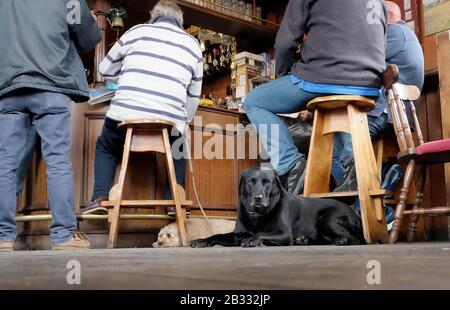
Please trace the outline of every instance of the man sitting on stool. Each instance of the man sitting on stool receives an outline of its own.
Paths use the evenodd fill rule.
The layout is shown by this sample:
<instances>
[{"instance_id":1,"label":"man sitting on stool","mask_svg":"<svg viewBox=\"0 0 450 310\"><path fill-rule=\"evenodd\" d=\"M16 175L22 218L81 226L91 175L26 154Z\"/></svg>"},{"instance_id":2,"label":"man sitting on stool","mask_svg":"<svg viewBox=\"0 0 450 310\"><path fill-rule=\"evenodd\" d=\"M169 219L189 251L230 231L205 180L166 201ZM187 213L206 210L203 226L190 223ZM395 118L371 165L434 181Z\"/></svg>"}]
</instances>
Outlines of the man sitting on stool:
<instances>
[{"instance_id":1,"label":"man sitting on stool","mask_svg":"<svg viewBox=\"0 0 450 310\"><path fill-rule=\"evenodd\" d=\"M107 209L101 207L101 202L107 200L114 180L116 167L122 156L125 137L125 132L118 129L118 125L122 120L155 119L167 120L176 124L176 129L172 130L171 143L180 138L184 131L186 124L192 120L198 107L201 91L203 72L202 54L198 41L183 30L183 14L181 10L174 2L162 0L157 3L151 12L151 21L147 24L137 25L124 34L121 38L112 48L100 66L100 71L106 79L117 83L118 87L107 114L101 134L97 141L95 159L95 182L92 200L87 207L83 210L83 214L98 214L107 213ZM180 159L174 159L177 183L183 186L185 175L185 156ZM164 199L171 199L167 183ZM176 156L178 149L172 152Z\"/></svg>"},{"instance_id":2,"label":"man sitting on stool","mask_svg":"<svg viewBox=\"0 0 450 310\"><path fill-rule=\"evenodd\" d=\"M396 3L389 1L385 1L388 11L387 45L386 48L386 63L397 65L400 73L398 82L407 85L415 85L420 91L424 83L424 58L422 48L414 32L409 28L405 24L401 19L401 11L399 7ZM375 109L368 113L368 122L370 135L373 140L379 137L387 131L393 131L392 120L386 98L384 93L378 99ZM357 190L356 172L353 159L351 143L351 135L342 133L342 138L345 139L346 148L334 148L335 153L334 158L340 158L342 162L346 160L350 163L347 168L347 172L341 184L335 191L344 192ZM407 104L406 109L409 122L413 128L414 123L410 107ZM417 111L419 108L419 100L414 103Z\"/></svg>"},{"instance_id":3,"label":"man sitting on stool","mask_svg":"<svg viewBox=\"0 0 450 310\"><path fill-rule=\"evenodd\" d=\"M378 98L381 87L381 74L385 67L385 9L382 1L359 0L359 1L298 0L289 2L276 39L276 59L278 79L255 88L247 97L244 106L247 116L256 127L262 143L270 157L272 166L280 176L283 184L288 191L296 195L300 192L303 186L306 163L305 157L296 148L285 124L276 114L286 114L298 112L305 109L308 102L316 97L326 95L359 95ZM299 59L295 56L299 44L302 44ZM369 2L376 3L375 8L371 12ZM304 39L304 34L308 34L308 38Z\"/></svg>"}]
</instances>

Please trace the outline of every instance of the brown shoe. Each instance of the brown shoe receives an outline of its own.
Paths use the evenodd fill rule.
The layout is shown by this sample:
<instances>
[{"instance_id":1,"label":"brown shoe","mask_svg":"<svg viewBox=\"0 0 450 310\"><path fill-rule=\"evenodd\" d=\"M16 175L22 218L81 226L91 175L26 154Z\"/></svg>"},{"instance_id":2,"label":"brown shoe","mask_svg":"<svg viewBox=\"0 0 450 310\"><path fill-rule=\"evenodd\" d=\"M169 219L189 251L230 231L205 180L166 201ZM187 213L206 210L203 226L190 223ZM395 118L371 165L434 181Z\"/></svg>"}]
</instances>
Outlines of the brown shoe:
<instances>
[{"instance_id":1,"label":"brown shoe","mask_svg":"<svg viewBox=\"0 0 450 310\"><path fill-rule=\"evenodd\" d=\"M100 197L90 202L86 207L81 210L81 213L84 215L90 214L103 215L107 215L108 213L108 209L104 207L100 206L103 201L108 201L108 198L104 197Z\"/></svg>"},{"instance_id":2,"label":"brown shoe","mask_svg":"<svg viewBox=\"0 0 450 310\"><path fill-rule=\"evenodd\" d=\"M174 207L167 207L166 209L168 217L169 216L175 216L175 214L176 208ZM186 215L191 215L191 212L189 208L184 209L186 210Z\"/></svg>"},{"instance_id":3,"label":"brown shoe","mask_svg":"<svg viewBox=\"0 0 450 310\"><path fill-rule=\"evenodd\" d=\"M84 233L80 232L74 232L72 238L69 240L65 242L57 244L52 244L52 250L77 250L90 249L90 243L88 238Z\"/></svg>"},{"instance_id":4,"label":"brown shoe","mask_svg":"<svg viewBox=\"0 0 450 310\"><path fill-rule=\"evenodd\" d=\"M2 240L1 242L0 240L0 252L12 252L13 250L13 242L11 241L6 240Z\"/></svg>"}]
</instances>

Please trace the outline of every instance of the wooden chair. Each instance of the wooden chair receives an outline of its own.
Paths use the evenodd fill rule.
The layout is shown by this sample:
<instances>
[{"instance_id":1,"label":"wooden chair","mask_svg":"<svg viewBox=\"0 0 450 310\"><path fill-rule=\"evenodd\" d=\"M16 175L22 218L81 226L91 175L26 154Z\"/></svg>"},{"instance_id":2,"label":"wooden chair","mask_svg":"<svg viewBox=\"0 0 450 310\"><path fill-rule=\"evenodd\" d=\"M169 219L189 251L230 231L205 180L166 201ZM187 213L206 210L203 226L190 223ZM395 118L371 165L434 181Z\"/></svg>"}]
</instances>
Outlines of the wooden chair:
<instances>
[{"instance_id":1,"label":"wooden chair","mask_svg":"<svg viewBox=\"0 0 450 310\"><path fill-rule=\"evenodd\" d=\"M394 127L395 132L400 151L397 155L398 162L407 164L400 196L396 209L395 220L389 239L390 243L396 243L398 239L402 220L404 215L411 215L407 235L407 241L414 241L416 237L417 223L419 215L432 216L436 216L441 215L446 216L450 216L450 207L446 206L433 208L423 208L423 192L425 184L426 174L426 169L428 165L439 164L450 162L450 139L436 141L425 143L424 142L418 119L417 114L413 101L420 97L420 91L416 86L397 84L399 73L398 68L394 65L390 65L383 75L383 80L384 86L387 91L387 97ZM406 210L406 200L413 184L413 179L416 166L418 166L419 177L416 186L416 198L412 210ZM407 118L405 104L410 105L411 111L413 116L415 131L417 137L418 145L415 144L413 137L411 128Z\"/></svg>"},{"instance_id":2,"label":"wooden chair","mask_svg":"<svg viewBox=\"0 0 450 310\"><path fill-rule=\"evenodd\" d=\"M361 96L349 96L337 95L331 96L319 97L309 102L307 106L308 110L314 111L314 121L306 171L304 191L303 195L307 197L326 198L359 197L361 208L361 217L363 225L365 239L367 243L388 243L388 235L382 202L385 191L380 189L380 175L371 140L368 127L367 112L375 107L375 101ZM333 137L335 132L346 132L351 133L358 186L358 191L341 193L331 192L329 188L332 161Z\"/></svg>"},{"instance_id":3,"label":"wooden chair","mask_svg":"<svg viewBox=\"0 0 450 310\"><path fill-rule=\"evenodd\" d=\"M113 248L116 246L119 228L119 223L121 208L125 207L140 208L171 207L175 206L175 218L178 225L179 237L183 246L187 246L187 242L185 224L186 215L185 206L192 206L192 201L186 201L183 188L177 184L174 166L171 151L168 130L175 126L172 122L161 120L135 120L131 121L125 121L119 124L119 128L126 129L126 136L122 161L118 182L114 185L109 194L109 201L102 202L102 206L109 208L108 217L110 224L110 229L108 243L108 248ZM166 164L170 187L173 199L171 200L122 200L123 189L128 166L129 158L131 152L156 152L165 154Z\"/></svg>"}]
</instances>

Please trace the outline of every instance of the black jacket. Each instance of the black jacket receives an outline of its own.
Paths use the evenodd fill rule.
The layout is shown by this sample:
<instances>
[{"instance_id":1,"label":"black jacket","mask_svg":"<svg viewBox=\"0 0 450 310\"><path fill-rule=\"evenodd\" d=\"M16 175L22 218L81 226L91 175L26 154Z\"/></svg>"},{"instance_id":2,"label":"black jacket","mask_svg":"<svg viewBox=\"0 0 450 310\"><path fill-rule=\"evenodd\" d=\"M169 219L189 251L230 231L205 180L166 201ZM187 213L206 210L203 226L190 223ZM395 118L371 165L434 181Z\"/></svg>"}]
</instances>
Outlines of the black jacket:
<instances>
[{"instance_id":1,"label":"black jacket","mask_svg":"<svg viewBox=\"0 0 450 310\"><path fill-rule=\"evenodd\" d=\"M276 39L276 58L277 72L279 76L291 73L306 81L314 83L372 87L381 87L381 72L386 68L385 57L385 39L386 25L385 18L386 10L382 0L290 0ZM299 43L302 43L299 60L296 56ZM309 35L307 39L303 40L305 34Z\"/></svg>"},{"instance_id":2,"label":"black jacket","mask_svg":"<svg viewBox=\"0 0 450 310\"><path fill-rule=\"evenodd\" d=\"M87 5L85 0L0 0L0 98L16 90L28 88L67 94L75 101L85 101L89 99L89 94L85 71L78 51L82 52L91 51L101 39L101 33L96 24Z\"/></svg>"}]
</instances>

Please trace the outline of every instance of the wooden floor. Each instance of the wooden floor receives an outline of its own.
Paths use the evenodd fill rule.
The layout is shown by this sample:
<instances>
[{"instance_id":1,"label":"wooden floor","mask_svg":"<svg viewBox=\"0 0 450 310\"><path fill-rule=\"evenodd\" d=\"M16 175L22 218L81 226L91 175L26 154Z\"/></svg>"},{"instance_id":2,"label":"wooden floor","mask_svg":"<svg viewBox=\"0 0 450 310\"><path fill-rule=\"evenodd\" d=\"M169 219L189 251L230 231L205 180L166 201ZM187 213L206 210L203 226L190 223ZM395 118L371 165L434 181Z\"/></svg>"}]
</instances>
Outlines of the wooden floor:
<instances>
[{"instance_id":1,"label":"wooden floor","mask_svg":"<svg viewBox=\"0 0 450 310\"><path fill-rule=\"evenodd\" d=\"M0 253L0 289L450 289L450 243L426 243L341 247L328 246L294 247L270 247L251 249L217 247L206 249L177 248L173 249L125 249L58 252L46 251L18 251L10 253ZM70 260L78 260L81 267L81 285L68 285L66 279L67 274L70 270L65 267ZM367 263L373 260L379 261L381 269L381 285L371 285L367 284L367 274L371 271L367 267Z\"/></svg>"}]
</instances>

